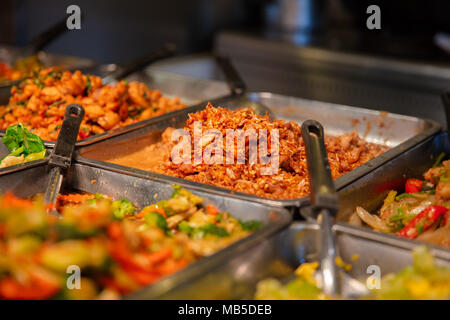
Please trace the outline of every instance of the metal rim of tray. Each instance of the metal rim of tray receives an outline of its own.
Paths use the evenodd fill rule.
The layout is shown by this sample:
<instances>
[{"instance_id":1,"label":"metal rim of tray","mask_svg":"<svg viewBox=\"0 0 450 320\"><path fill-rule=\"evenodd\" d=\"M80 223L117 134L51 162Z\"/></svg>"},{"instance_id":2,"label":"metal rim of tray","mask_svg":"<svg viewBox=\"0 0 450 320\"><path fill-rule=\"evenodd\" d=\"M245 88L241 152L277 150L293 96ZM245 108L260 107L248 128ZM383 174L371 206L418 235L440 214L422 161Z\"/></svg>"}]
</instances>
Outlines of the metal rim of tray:
<instances>
[{"instance_id":1,"label":"metal rim of tray","mask_svg":"<svg viewBox=\"0 0 450 320\"><path fill-rule=\"evenodd\" d=\"M218 258L220 254L220 259L200 260L177 273L167 276L156 283L147 287L127 295L124 299L135 299L148 298L155 299L164 298L164 295L177 288L181 287L189 281L195 280L203 274L214 269L221 261L226 261L240 254L265 241L268 241L282 230L278 230L278 233L275 232L262 239L258 239L258 237L251 235L239 243L232 244L225 249L217 253ZM356 228L345 224L337 223L333 228L336 232L377 243L410 251L419 244L408 239L404 239L396 237L386 237L382 234ZM297 229L319 230L320 228L318 224L314 222L304 221L295 221L290 224L288 228ZM429 246L434 257L450 262L450 252L435 246Z\"/></svg>"},{"instance_id":2,"label":"metal rim of tray","mask_svg":"<svg viewBox=\"0 0 450 320\"><path fill-rule=\"evenodd\" d=\"M440 246L417 240L413 240L397 236L394 234L385 233L376 231L366 228L362 228L355 226L349 224L345 222L338 222L334 225L334 229L338 232L342 231L348 234L377 242L404 249L411 250L418 246L424 245L428 247L431 251L435 257L446 260L450 261L450 249Z\"/></svg>"},{"instance_id":3,"label":"metal rim of tray","mask_svg":"<svg viewBox=\"0 0 450 320\"><path fill-rule=\"evenodd\" d=\"M89 159L80 155L80 150L76 150L75 161L84 164L100 168L149 179L157 179L195 188L223 194L223 195L275 206L292 207L301 208L308 200L309 196L291 199L274 199L261 197L254 195L235 191L221 187L187 180L166 175L119 165L97 160ZM427 123L428 127L416 135L410 138L373 159L363 164L335 180L336 189L339 190L350 184L406 151L439 132L441 128L437 122L432 120L419 118ZM91 142L90 146L96 142L105 141L109 139L137 129L153 125L166 121L175 116L198 111L205 108L205 103L200 104L170 113L136 124L137 126L125 132L118 132L113 136L105 137L100 140ZM216 99L213 103L228 103L259 93L255 92L250 92L243 95L232 95ZM403 115L393 114L402 118L415 118ZM343 106L352 109L360 109L367 110L363 108ZM260 94L268 95L272 93L266 92L261 92ZM369 111L374 113L378 111L370 110Z\"/></svg>"}]
</instances>

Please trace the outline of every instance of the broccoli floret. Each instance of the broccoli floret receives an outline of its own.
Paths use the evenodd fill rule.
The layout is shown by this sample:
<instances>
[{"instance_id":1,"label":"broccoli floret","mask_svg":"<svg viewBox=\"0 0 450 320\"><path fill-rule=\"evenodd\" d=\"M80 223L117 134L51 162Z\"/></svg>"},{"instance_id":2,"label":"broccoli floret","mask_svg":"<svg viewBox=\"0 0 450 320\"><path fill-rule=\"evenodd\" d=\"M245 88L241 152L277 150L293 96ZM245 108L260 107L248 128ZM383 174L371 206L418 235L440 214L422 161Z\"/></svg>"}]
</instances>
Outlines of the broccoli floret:
<instances>
[{"instance_id":1,"label":"broccoli floret","mask_svg":"<svg viewBox=\"0 0 450 320\"><path fill-rule=\"evenodd\" d=\"M135 212L135 208L133 204L128 200L124 199L121 200L113 201L113 205L112 203L114 217L118 219L122 219L124 218L126 214L134 214Z\"/></svg>"},{"instance_id":2,"label":"broccoli floret","mask_svg":"<svg viewBox=\"0 0 450 320\"><path fill-rule=\"evenodd\" d=\"M171 199L175 198L184 197L193 205L197 205L202 203L203 201L204 200L200 197L196 195L191 193L185 189L178 185L174 185L176 186L173 186L174 191L172 195L171 194Z\"/></svg>"},{"instance_id":3,"label":"broccoli floret","mask_svg":"<svg viewBox=\"0 0 450 320\"><path fill-rule=\"evenodd\" d=\"M145 217L146 224L152 227L156 226L157 227L158 227L167 233L169 230L168 225L166 220L160 213L154 212L150 212L146 214Z\"/></svg>"},{"instance_id":4,"label":"broccoli floret","mask_svg":"<svg viewBox=\"0 0 450 320\"><path fill-rule=\"evenodd\" d=\"M178 226L179 231L185 233L190 236L194 230L194 228L189 225L186 221L182 221Z\"/></svg>"},{"instance_id":5,"label":"broccoli floret","mask_svg":"<svg viewBox=\"0 0 450 320\"><path fill-rule=\"evenodd\" d=\"M199 227L194 231L195 235L195 237L201 237L204 235L209 234L214 235L220 237L225 237L229 236L229 233L225 229L214 224L207 224L207 225Z\"/></svg>"}]
</instances>

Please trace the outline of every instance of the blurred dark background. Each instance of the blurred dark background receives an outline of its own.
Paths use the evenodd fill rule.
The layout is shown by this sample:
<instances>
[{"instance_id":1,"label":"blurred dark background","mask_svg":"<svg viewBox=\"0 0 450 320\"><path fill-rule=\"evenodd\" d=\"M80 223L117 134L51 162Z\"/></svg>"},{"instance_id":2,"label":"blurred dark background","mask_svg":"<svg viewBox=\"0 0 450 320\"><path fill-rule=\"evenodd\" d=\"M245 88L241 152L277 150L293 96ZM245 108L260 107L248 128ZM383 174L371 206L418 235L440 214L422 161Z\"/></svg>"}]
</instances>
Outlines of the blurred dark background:
<instances>
[{"instance_id":1,"label":"blurred dark background","mask_svg":"<svg viewBox=\"0 0 450 320\"><path fill-rule=\"evenodd\" d=\"M65 16L67 5L76 4L81 8L83 21L81 30L71 31L49 45L47 51L91 58L101 62L121 62L146 52L164 42L170 41L177 44L180 53L192 53L212 50L215 36L219 31L230 30L248 33L270 39L281 39L301 46L310 45L346 52L358 52L391 57L446 63L450 55L436 43L450 41L444 37L450 33L450 0L373 1L359 0L200 0L178 1L173 0L155 1L131 0L127 1L103 0L54 1L50 0L2 0L0 27L0 42L23 46L34 36ZM374 31L366 29L366 8L373 3L382 7L382 29Z\"/></svg>"}]
</instances>

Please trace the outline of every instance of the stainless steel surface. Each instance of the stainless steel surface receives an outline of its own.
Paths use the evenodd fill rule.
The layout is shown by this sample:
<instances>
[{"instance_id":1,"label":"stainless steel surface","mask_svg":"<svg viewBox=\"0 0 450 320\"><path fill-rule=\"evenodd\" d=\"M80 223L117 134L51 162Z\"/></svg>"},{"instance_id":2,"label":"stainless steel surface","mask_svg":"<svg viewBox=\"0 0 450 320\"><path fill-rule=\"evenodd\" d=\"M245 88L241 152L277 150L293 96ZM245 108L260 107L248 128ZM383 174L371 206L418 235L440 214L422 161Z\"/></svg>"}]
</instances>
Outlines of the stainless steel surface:
<instances>
[{"instance_id":1,"label":"stainless steel surface","mask_svg":"<svg viewBox=\"0 0 450 320\"><path fill-rule=\"evenodd\" d=\"M450 86L450 68L420 63L413 63L364 55L350 54L309 47L300 47L284 42L265 39L229 32L222 32L217 36L215 44L215 53L229 56L240 72L249 89L253 91L269 91L287 95L303 97L309 99L384 110L395 113L411 115L422 118L429 118L439 122L445 127L444 115L439 95Z\"/></svg>"},{"instance_id":2,"label":"stainless steel surface","mask_svg":"<svg viewBox=\"0 0 450 320\"><path fill-rule=\"evenodd\" d=\"M56 211L55 206L56 205L59 192L60 192L63 180L63 175L61 167L54 167L50 169L48 176L48 181L47 186L44 193L44 199L43 197L44 204L48 205L51 204L52 206L46 210L48 210L47 212L56 216L59 216L59 213Z\"/></svg>"},{"instance_id":3,"label":"stainless steel surface","mask_svg":"<svg viewBox=\"0 0 450 320\"><path fill-rule=\"evenodd\" d=\"M147 291L160 294L173 290L177 291L178 286L195 278L203 277L209 271L224 265L238 255L249 251L252 247L270 237L288 225L291 220L291 215L287 210L280 208L265 206L255 203L229 198L203 190L188 189L196 194L204 198L206 204L213 203L219 210L229 212L239 219L246 220L255 219L264 222L264 227L245 238L210 256L203 258L184 269L172 275L166 277L151 286L140 291L138 295L147 295ZM173 192L171 184L157 179L153 180L137 178L80 164L76 164L71 167L68 175L63 184L63 188L94 193L102 193L116 199L127 198L140 208L156 202L162 199L167 199ZM44 191L48 178L46 163L44 160L40 166L35 166L25 170L16 170L6 175L0 176L0 194L10 191L21 197L28 197Z\"/></svg>"},{"instance_id":4,"label":"stainless steel surface","mask_svg":"<svg viewBox=\"0 0 450 320\"><path fill-rule=\"evenodd\" d=\"M301 129L303 141L305 145L308 171L308 175L310 183L310 199L313 212L320 217L319 247L319 254L321 287L326 295L331 297L337 295L340 291L340 284L339 271L335 262L338 255L336 243L336 238L332 228L338 208L338 199L332 177L327 153L324 140L324 130L322 125L318 122L314 120L307 120L303 122ZM305 218L309 218L307 214Z\"/></svg>"},{"instance_id":5,"label":"stainless steel surface","mask_svg":"<svg viewBox=\"0 0 450 320\"><path fill-rule=\"evenodd\" d=\"M434 164L435 160L441 152L446 153L447 158L450 153L450 138L448 132L444 132L428 139L414 147L402 153L393 159L339 191L339 197L340 209L338 213L337 219L343 223L348 222L351 215L354 213L356 206L360 206L371 212L375 212L381 205L390 190L395 190L402 191L407 178L422 178L424 172ZM377 235L388 236L394 238L399 238L394 235L388 235L375 231L370 230L365 227L359 227L369 230L368 232Z\"/></svg>"},{"instance_id":6,"label":"stainless steel surface","mask_svg":"<svg viewBox=\"0 0 450 320\"><path fill-rule=\"evenodd\" d=\"M294 121L301 124L305 119L314 119L321 122L325 128L325 133L329 135L337 135L354 130L368 141L377 143L392 147L392 149L355 169L349 173L335 180L336 189L341 189L358 178L363 176L410 148L439 131L440 127L436 122L417 118L381 112L360 108L351 107L267 93L249 93L246 97L252 101L259 101L270 108L277 118ZM188 113L203 109L205 105L199 105L188 109L178 111L170 115L165 115L141 125L137 130L105 139L105 141L81 148L76 160L100 168L105 168L119 172L141 177L157 177L171 182L193 187L200 187L234 197L280 206L298 206L307 203L307 198L287 200L272 200L238 192L232 192L226 189L185 180L113 164L102 161L109 157L115 156L117 151L124 155L130 146L131 141L145 137L149 144L156 142L160 139L161 132L168 127L183 127L188 117ZM229 108L236 108L241 106L242 98L231 100L224 99L214 105L219 106L225 106ZM384 123L380 127L377 123Z\"/></svg>"},{"instance_id":7,"label":"stainless steel surface","mask_svg":"<svg viewBox=\"0 0 450 320\"><path fill-rule=\"evenodd\" d=\"M335 235L332 229L333 223L333 217L328 209L323 209L320 214L321 220L320 218L319 247L319 255L321 280L323 291L329 296L336 296L340 291L339 274L338 268L336 265L335 260L338 255L335 240Z\"/></svg>"},{"instance_id":8,"label":"stainless steel surface","mask_svg":"<svg viewBox=\"0 0 450 320\"><path fill-rule=\"evenodd\" d=\"M73 153L77 139L81 122L83 119L85 112L84 108L77 104L71 104L66 107L64 119L55 147L52 151L49 158L49 169L50 171L47 186L44 195L44 204L47 208L47 212L56 216L60 216L56 209L57 203L57 198L60 191L63 180L63 176L67 171L72 163Z\"/></svg>"},{"instance_id":9,"label":"stainless steel surface","mask_svg":"<svg viewBox=\"0 0 450 320\"><path fill-rule=\"evenodd\" d=\"M276 278L282 280L291 279L294 271L301 263L317 261L318 257L318 250L316 238L319 226L313 223L294 223L286 230L272 237L254 243L246 250L242 250L222 264L211 268L206 272L181 283L175 288L168 290L162 289L159 285L151 287L144 291L134 294L130 298L145 299L250 299L254 297L257 282L266 278ZM367 237L365 231L351 228L343 225L336 225L335 230L341 259L353 265L349 275L365 284L368 277L367 266L376 265L380 267L382 276L399 271L412 263L411 252L415 245L409 241L401 239L400 244L385 238L374 239ZM450 254L434 248L432 251L437 260L438 264L450 266ZM345 281L342 289L349 297L351 292L358 293L351 282ZM357 261L352 261L352 257L356 254L360 257ZM160 281L160 286L165 285L164 281Z\"/></svg>"}]
</instances>

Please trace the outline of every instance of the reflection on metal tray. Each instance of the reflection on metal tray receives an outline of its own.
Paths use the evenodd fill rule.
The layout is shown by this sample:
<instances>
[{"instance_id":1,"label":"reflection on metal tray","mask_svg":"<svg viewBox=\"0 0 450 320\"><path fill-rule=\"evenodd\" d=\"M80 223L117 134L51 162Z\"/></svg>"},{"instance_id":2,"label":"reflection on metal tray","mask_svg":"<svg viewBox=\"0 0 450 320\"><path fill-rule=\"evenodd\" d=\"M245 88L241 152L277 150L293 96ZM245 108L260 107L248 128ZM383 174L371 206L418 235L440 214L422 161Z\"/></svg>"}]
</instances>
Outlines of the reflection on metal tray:
<instances>
[{"instance_id":1,"label":"reflection on metal tray","mask_svg":"<svg viewBox=\"0 0 450 320\"><path fill-rule=\"evenodd\" d=\"M296 268L303 262L316 261L318 254L318 249L316 239L319 228L317 224L303 223L294 223L290 228L254 245L251 249L236 255L224 264L209 269L207 273L186 280L171 289L165 286L170 284L169 279L162 280L158 284L140 292L133 294L130 298L142 299L251 299L254 295L257 282L268 277L278 278L282 280L290 277ZM401 239L391 239L383 237L375 238L367 236L366 232L343 225L336 225L335 229L337 234L339 255L344 261L350 262L353 255L357 254L359 257L357 261L351 262L352 266L350 276L365 283L368 276L366 268L370 265L378 265L381 270L381 277L392 272L397 272L412 263L411 250L415 245L409 241ZM450 254L437 249L431 249L438 264L450 266ZM342 290L352 290L349 283L343 283Z\"/></svg>"},{"instance_id":2,"label":"reflection on metal tray","mask_svg":"<svg viewBox=\"0 0 450 320\"><path fill-rule=\"evenodd\" d=\"M206 272L225 264L237 255L245 253L252 247L286 227L291 221L291 215L286 209L272 207L230 198L196 189L188 189L204 199L206 204L212 203L221 211L227 211L237 218L244 220L254 219L264 222L264 227L245 238L208 257L203 258L174 274L161 279L164 283L158 286L158 282L150 287L156 286L170 290L177 287L181 283L188 281L192 278L203 276ZM71 190L95 193L101 193L117 199L127 198L140 208L163 199L169 198L173 191L171 185L166 182L155 180L142 179L129 176L80 164L73 164L67 177L64 181L63 188ZM28 169L22 170L14 170L9 174L0 176L0 194L10 191L20 197L28 197L45 190L48 174L46 167L46 161L41 161L39 166L28 164ZM146 292L146 288L140 292Z\"/></svg>"},{"instance_id":3,"label":"reflection on metal tray","mask_svg":"<svg viewBox=\"0 0 450 320\"><path fill-rule=\"evenodd\" d=\"M349 221L350 216L354 213L356 206L361 206L370 212L374 212L380 207L388 192L393 189L400 190L404 186L406 179L412 177L421 178L426 171L433 165L438 155L442 152L447 153L447 158L450 153L450 138L448 132L444 132L428 139L398 156L391 161L386 163L343 189L339 192L340 208L338 215L338 221L345 222ZM373 231L368 231L378 235L380 232Z\"/></svg>"},{"instance_id":4,"label":"reflection on metal tray","mask_svg":"<svg viewBox=\"0 0 450 320\"><path fill-rule=\"evenodd\" d=\"M362 136L366 136L367 140L383 144L393 148L336 180L336 187L340 189L395 157L410 148L439 131L440 126L433 121L357 108L266 93L251 93L246 96L250 100L257 101L271 108L277 118L299 122L309 118L320 121L324 126L327 134L339 134L355 130ZM204 109L204 104L188 109L180 110L170 115L161 116L156 120L136 130L81 149L77 157L78 161L98 167L142 177L159 177L168 181L188 186L202 186L206 189L241 198L279 206L298 206L306 202L307 198L287 200L273 200L237 192L232 192L226 189L185 180L104 162L108 158L118 154L127 154L137 139L145 139L146 143L151 144L157 142L160 138L161 132L168 127L183 127L188 117L188 113ZM224 99L214 105L232 108L239 107L243 98L234 98L228 100Z\"/></svg>"}]
</instances>

